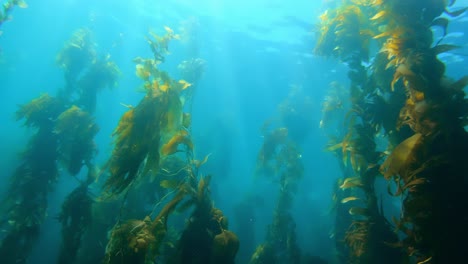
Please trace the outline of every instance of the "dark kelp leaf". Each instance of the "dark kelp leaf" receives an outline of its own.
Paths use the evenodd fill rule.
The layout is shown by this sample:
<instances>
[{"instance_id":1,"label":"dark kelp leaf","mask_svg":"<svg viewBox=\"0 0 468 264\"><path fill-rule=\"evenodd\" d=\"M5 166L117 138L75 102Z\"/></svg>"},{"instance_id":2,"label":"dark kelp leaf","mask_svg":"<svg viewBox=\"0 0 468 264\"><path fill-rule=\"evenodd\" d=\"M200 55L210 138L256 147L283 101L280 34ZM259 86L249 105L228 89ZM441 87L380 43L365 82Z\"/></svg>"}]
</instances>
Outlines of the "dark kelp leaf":
<instances>
[{"instance_id":1,"label":"dark kelp leaf","mask_svg":"<svg viewBox=\"0 0 468 264\"><path fill-rule=\"evenodd\" d=\"M432 48L431 49L436 55L449 51L460 48L460 46L448 44L441 44L436 46L435 46Z\"/></svg>"},{"instance_id":2,"label":"dark kelp leaf","mask_svg":"<svg viewBox=\"0 0 468 264\"><path fill-rule=\"evenodd\" d=\"M446 12L449 16L454 17L460 16L462 14L468 9L468 7L463 7L465 8L462 8L458 10L454 11L450 11L446 9L445 10L445 14Z\"/></svg>"}]
</instances>

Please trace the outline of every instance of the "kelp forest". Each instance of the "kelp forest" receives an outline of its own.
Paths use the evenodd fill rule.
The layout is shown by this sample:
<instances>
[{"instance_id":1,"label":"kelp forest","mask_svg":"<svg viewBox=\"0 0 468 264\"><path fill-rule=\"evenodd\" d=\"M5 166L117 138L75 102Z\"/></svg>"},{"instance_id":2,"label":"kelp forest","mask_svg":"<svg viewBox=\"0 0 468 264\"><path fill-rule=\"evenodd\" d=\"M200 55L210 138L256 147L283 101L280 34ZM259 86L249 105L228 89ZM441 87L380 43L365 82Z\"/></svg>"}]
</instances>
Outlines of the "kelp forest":
<instances>
[{"instance_id":1,"label":"kelp forest","mask_svg":"<svg viewBox=\"0 0 468 264\"><path fill-rule=\"evenodd\" d=\"M344 72L334 70L335 79L329 83L290 85L272 110L255 120L255 143L236 154L247 159L248 175L234 175L254 181L251 191L234 196L218 187L229 180L226 172L245 165L227 165L232 158L225 149L210 148L195 129L207 127L207 138L214 140L221 132L209 128L195 110L216 97L202 98L208 67L219 68L194 50L208 46L195 46L201 27L195 19L184 20L179 29L163 23L152 25L145 35L137 38L142 49L135 49L131 68L119 65L117 44L107 51L92 27L83 26L70 33L56 53L53 68L60 73L62 86L35 95L31 100L18 102L16 112L10 113L25 131L25 144L15 156L10 175L1 174L5 186L0 205L0 263L37 263L34 251L47 229L46 222L51 220L59 229L56 263L188 263L313 264L336 263L463 263L467 261L464 231L468 223L468 178L468 133L468 102L465 91L468 76L452 78L440 56L464 48L446 41L452 22L465 15L466 7L460 7L454 0L343 0L323 1L318 18L310 10L310 30L315 36L307 39L311 59L343 66ZM314 179L331 181L330 196L319 198L330 207L324 212L315 211L300 192ZM306 216L306 212L324 217L330 253L324 253L308 244L315 233L304 232L302 225L317 225L317 218ZM0 9L0 31L17 22L17 14L32 8L22 0L6 0ZM309 169L321 157L308 157L309 150L319 148L321 156L331 156L339 176ZM117 111L118 121L113 124L108 148L100 143L101 115ZM139 98L134 105L124 101L110 109L102 109L101 102L126 89ZM61 181L73 186L66 194L58 213L50 208ZM121 79L130 74L139 82L131 88ZM232 132L231 137L220 136L222 144L237 144ZM232 209L222 199L234 199L238 204ZM321 89L324 96L315 98L309 91ZM229 84L215 82L216 89L221 90ZM321 134L327 142L317 144L317 134ZM268 186L267 195L262 192L261 184ZM226 170L211 170L218 165ZM178 52L182 45L188 52Z\"/></svg>"}]
</instances>

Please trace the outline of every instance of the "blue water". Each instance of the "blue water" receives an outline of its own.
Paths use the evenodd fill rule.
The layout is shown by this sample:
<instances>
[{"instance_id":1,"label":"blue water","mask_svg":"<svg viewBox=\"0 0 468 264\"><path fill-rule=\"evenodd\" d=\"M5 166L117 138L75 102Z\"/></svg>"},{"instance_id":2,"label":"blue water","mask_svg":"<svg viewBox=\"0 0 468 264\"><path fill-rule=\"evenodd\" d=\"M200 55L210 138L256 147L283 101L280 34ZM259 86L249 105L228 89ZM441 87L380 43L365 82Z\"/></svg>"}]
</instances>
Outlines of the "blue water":
<instances>
[{"instance_id":1,"label":"blue water","mask_svg":"<svg viewBox=\"0 0 468 264\"><path fill-rule=\"evenodd\" d=\"M288 96L291 86L302 86L303 97L309 97L313 107L309 114L312 125L308 125L307 137L300 144L305 171L294 199L293 215L296 222L297 241L303 252L331 260L334 240L329 235L333 226L333 216L329 214L333 184L341 175L337 161L333 155L324 151L328 139L318 126L322 117L321 108L329 82L336 81L346 83L346 67L333 60L314 56L315 24L327 1L283 0L169 0L162 1L138 0L119 1L103 0L56 0L30 1L25 9L15 8L12 13L13 19L4 23L0 29L4 32L0 37L0 93L2 111L0 111L0 193L3 194L8 186L8 180L18 163L18 155L24 148L32 132L15 120L14 114L18 107L43 93L55 94L64 85L63 72L55 63L56 55L75 30L85 27L91 29L99 52L109 54L122 71L117 88L100 92L95 114L100 130L95 139L99 150L95 163L102 164L108 159L112 149L112 133L121 115L127 110L122 104L137 105L143 94L138 89L142 82L135 74L134 57L150 57L151 53L144 38L150 30L162 34L166 25L178 33L184 21L190 20L198 23L196 38L192 42L173 41L168 49L172 52L161 67L174 76L178 76L177 66L181 61L196 57L206 60L206 69L198 85L193 102L193 125L192 132L196 155L201 158L212 152L208 163L202 168L202 174L213 174L212 189L214 203L231 219L230 229L235 232L239 231L235 221L235 207L248 195L257 196L258 209L252 220L255 230L256 246L262 242L275 205L277 184L253 177L258 152L263 141L260 128L267 119L278 117L278 105ZM58 213L63 200L79 183L72 178L62 175L49 197L48 217L42 227L40 239L33 250L30 263L54 263L58 253L60 238L60 225L54 218ZM468 69L465 63L458 61L458 66L449 66L448 70L456 78ZM463 22L453 24L454 32L463 31ZM454 34L454 38L466 37Z\"/></svg>"}]
</instances>

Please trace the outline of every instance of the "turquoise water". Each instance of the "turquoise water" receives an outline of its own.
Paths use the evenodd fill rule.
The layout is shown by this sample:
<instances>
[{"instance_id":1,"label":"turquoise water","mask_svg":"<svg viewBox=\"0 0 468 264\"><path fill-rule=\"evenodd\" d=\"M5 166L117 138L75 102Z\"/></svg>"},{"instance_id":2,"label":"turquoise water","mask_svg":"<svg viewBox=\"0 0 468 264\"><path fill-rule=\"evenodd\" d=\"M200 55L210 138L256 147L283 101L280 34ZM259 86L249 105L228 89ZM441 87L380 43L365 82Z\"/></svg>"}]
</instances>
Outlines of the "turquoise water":
<instances>
[{"instance_id":1,"label":"turquoise water","mask_svg":"<svg viewBox=\"0 0 468 264\"><path fill-rule=\"evenodd\" d=\"M316 56L313 51L317 40L317 23L324 10L335 5L334 1L270 0L178 0L156 1L142 0L128 1L92 0L35 1L29 0L27 8L15 7L9 14L12 19L1 24L0 47L0 97L2 101L0 140L0 194L8 196L9 179L21 161L19 156L36 130L24 126L14 118L18 107L43 94L55 95L66 86L63 70L56 63L57 55L76 30L83 28L90 30L99 57L109 57L121 71L116 87L98 92L96 107L93 116L100 129L94 138L97 150L93 163L102 171L114 148L112 134L129 105L136 106L144 96L141 79L136 76L134 59L138 57L149 58L153 56L145 38L150 31L160 35L165 34L165 25L182 37L169 43L169 52L160 68L177 80L183 77L177 66L182 62L196 57L203 60L204 68L191 99L192 124L190 131L194 156L200 160L209 155L208 162L200 167L200 175L212 175L211 197L216 207L222 210L229 221L229 229L237 234L241 244L235 263L247 263L258 245L264 241L278 200L279 179L258 176L256 170L258 155L266 136L261 131L263 124L269 120L276 124L286 121L291 136L298 146L299 159L303 165L303 174L294 190L290 211L295 223L296 241L303 254L317 257L330 262L335 259L334 216L332 212L332 194L336 180L342 176L339 161L329 152L325 151L329 138L319 124L323 118L322 107L330 83L336 82L348 85L347 66L334 60ZM86 177L85 168L74 178L59 164L59 176L47 194L46 213L26 263L55 263L62 243L60 224L57 220L63 201ZM465 47L455 54L444 55L441 59L447 63L447 72L455 78L461 78L467 71ZM446 39L466 46L466 15L455 20ZM95 200L100 200L105 175L90 185L90 192ZM398 214L400 206L399 201L390 199L384 201L392 214ZM3 239L11 224L7 213L1 220ZM111 222L117 222L116 214L109 216ZM157 199L143 210L150 211ZM184 219L173 225L180 228ZM138 218L143 219L146 214L139 214ZM463 1L457 1L457 5L463 6ZM380 189L385 190L385 182Z\"/></svg>"}]
</instances>

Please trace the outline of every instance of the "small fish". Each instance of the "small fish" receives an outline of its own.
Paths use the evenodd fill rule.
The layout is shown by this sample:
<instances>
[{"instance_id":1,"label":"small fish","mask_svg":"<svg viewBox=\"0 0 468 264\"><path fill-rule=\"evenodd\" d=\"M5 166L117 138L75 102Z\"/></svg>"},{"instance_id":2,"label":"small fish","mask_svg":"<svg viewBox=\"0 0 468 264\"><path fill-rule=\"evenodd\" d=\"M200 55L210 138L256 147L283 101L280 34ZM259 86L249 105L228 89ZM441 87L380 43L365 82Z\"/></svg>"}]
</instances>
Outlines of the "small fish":
<instances>
[{"instance_id":1,"label":"small fish","mask_svg":"<svg viewBox=\"0 0 468 264\"><path fill-rule=\"evenodd\" d=\"M369 19L372 20L376 20L385 16L387 13L386 11L381 11L379 12L371 18Z\"/></svg>"},{"instance_id":2,"label":"small fish","mask_svg":"<svg viewBox=\"0 0 468 264\"><path fill-rule=\"evenodd\" d=\"M176 180L163 180L160 182L160 186L163 188L168 189L173 189L177 188L177 187L179 184L180 183Z\"/></svg>"},{"instance_id":3,"label":"small fish","mask_svg":"<svg viewBox=\"0 0 468 264\"><path fill-rule=\"evenodd\" d=\"M342 184L338 187L341 189L345 189L355 187L359 187L364 185L362 183L360 177L349 177L344 180L343 184Z\"/></svg>"},{"instance_id":4,"label":"small fish","mask_svg":"<svg viewBox=\"0 0 468 264\"><path fill-rule=\"evenodd\" d=\"M360 200L360 198L353 196L349 197L347 197L341 200L341 204L342 202L343 204L351 201Z\"/></svg>"}]
</instances>

